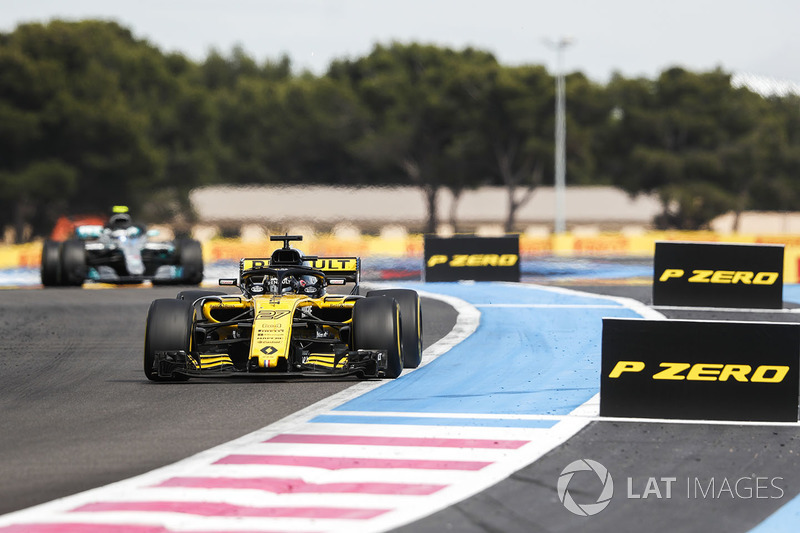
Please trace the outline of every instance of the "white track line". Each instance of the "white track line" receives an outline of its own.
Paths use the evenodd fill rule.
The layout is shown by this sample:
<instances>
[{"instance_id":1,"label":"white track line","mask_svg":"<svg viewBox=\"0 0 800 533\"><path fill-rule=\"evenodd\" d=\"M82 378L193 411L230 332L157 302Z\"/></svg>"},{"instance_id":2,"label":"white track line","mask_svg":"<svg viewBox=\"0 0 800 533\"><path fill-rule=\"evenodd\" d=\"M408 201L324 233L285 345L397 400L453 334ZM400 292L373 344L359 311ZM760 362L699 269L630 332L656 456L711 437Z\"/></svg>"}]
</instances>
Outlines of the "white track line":
<instances>
[{"instance_id":1,"label":"white track line","mask_svg":"<svg viewBox=\"0 0 800 533\"><path fill-rule=\"evenodd\" d=\"M100 513L105 516L98 516L87 513L66 513L71 509L97 501L106 501L112 494L115 499L133 495L138 490L151 486L171 477L185 475L196 472L200 467L207 467L220 458L237 453L281 433L292 432L321 414L330 412L332 408L364 394L387 382L379 380L361 382L284 418L264 428L159 469L131 478L0 516L0 527L27 522L107 522L111 518L118 517L130 524L142 523L142 516L136 513ZM453 307L457 313L456 324L448 334L424 351L420 368L448 351L472 334L477 329L481 313L473 306L458 298L418 291L419 295L442 301ZM159 517L159 513L149 513L144 519L149 523L155 522L167 524L174 520L169 517ZM203 527L215 521L206 518ZM247 465L246 470L253 472L254 467ZM425 428L426 434L433 434L430 428ZM336 521L337 525L348 521ZM318 522L312 529L320 527ZM311 524L305 524L304 528L309 528Z\"/></svg>"},{"instance_id":2,"label":"white track line","mask_svg":"<svg viewBox=\"0 0 800 533\"><path fill-rule=\"evenodd\" d=\"M236 529L270 528L291 531L303 530L348 531L383 531L409 523L478 493L538 459L567 440L593 420L598 406L597 395L560 419L541 417L556 424L547 428L485 428L414 426L390 428L386 425L335 424L339 434L386 436L392 431L417 438L468 436L474 438L515 438L528 442L515 449L488 452L476 448L471 460L491 463L476 471L446 471L434 472L403 467L391 471L363 466L341 471L283 464L282 457L293 456L299 446L291 445L278 454L280 447L263 442L279 434L321 432L335 425L308 423L320 414L338 415L334 408L385 383L380 381L366 381L358 384L257 431L174 464L136 477L0 517L0 527L21 522L158 524L179 529L231 528L231 519L193 516L172 512L109 510L119 502L130 505L168 497L176 505L186 502L205 502L209 505L248 504L257 509L266 502L290 508L303 506L304 502L329 507L354 502L351 506L369 509L391 509L385 514L366 520L311 518L242 518L235 521ZM389 496L377 494L357 498L333 496L329 499L313 495L281 494L262 500L259 493L247 491L247 495L227 489L187 489L185 494L179 489L155 486L169 479L184 476L213 476L239 474L243 477L283 476L330 482L386 480L386 476L407 482L440 480L448 486L422 498ZM438 299L454 307L458 314L453 330L423 353L423 366L475 333L480 321L480 312L477 307L457 298L421 291L420 296ZM634 300L583 293L566 289L536 286L537 289L614 302L647 318L664 318L661 314ZM221 459L237 454L247 456L279 456L280 464L216 464ZM405 449L394 453L390 447L385 456L392 460L429 460L425 450ZM334 451L343 452L341 447L327 445L325 452L309 445L302 447L305 457L328 456ZM471 457L466 450L459 450L451 460L467 460ZM93 505L106 506L103 512L91 513ZM513 284L516 290L525 290L526 285ZM394 413L405 417L415 413ZM439 452L429 455L444 458ZM447 418L459 418L448 413Z\"/></svg>"}]
</instances>

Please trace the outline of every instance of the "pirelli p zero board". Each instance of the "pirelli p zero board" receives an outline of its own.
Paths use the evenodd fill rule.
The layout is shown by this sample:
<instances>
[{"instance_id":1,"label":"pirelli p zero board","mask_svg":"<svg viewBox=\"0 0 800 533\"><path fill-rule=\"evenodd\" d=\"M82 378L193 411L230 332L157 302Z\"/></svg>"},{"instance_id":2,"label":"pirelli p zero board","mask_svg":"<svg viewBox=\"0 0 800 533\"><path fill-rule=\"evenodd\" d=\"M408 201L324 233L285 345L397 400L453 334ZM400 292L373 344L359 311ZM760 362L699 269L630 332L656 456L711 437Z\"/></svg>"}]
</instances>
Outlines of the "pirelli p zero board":
<instances>
[{"instance_id":1,"label":"pirelli p zero board","mask_svg":"<svg viewBox=\"0 0 800 533\"><path fill-rule=\"evenodd\" d=\"M759 245L716 243L656 242L654 264L653 305L677 306L778 309L782 307L784 245Z\"/></svg>"},{"instance_id":2,"label":"pirelli p zero board","mask_svg":"<svg viewBox=\"0 0 800 533\"><path fill-rule=\"evenodd\" d=\"M800 357L800 324L758 322L622 319L603 318L600 416L719 420L796 422L798 417L798 365Z\"/></svg>"},{"instance_id":3,"label":"pirelli p zero board","mask_svg":"<svg viewBox=\"0 0 800 533\"><path fill-rule=\"evenodd\" d=\"M520 281L519 235L498 237L456 236L448 238L426 235L424 241L425 271L425 280L430 282L470 280L481 281Z\"/></svg>"}]
</instances>

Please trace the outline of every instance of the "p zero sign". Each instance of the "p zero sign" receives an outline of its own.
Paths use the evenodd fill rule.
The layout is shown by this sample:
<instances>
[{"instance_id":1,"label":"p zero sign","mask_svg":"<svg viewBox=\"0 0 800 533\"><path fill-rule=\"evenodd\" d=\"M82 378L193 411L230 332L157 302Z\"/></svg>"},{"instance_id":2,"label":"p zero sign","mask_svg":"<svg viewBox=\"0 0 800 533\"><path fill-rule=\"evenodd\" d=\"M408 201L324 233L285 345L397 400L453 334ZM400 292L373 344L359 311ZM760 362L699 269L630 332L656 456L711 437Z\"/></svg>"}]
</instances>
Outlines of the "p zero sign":
<instances>
[{"instance_id":1,"label":"p zero sign","mask_svg":"<svg viewBox=\"0 0 800 533\"><path fill-rule=\"evenodd\" d=\"M800 324L756 322L619 319L605 318L603 322L600 403L600 415L605 416L750 421L771 421L796 422L798 418L798 365L800 361Z\"/></svg>"},{"instance_id":2,"label":"p zero sign","mask_svg":"<svg viewBox=\"0 0 800 533\"><path fill-rule=\"evenodd\" d=\"M653 305L778 309L782 307L784 245L764 245L670 242L656 242L654 264Z\"/></svg>"},{"instance_id":3,"label":"p zero sign","mask_svg":"<svg viewBox=\"0 0 800 533\"><path fill-rule=\"evenodd\" d=\"M496 237L457 236L448 238L426 235L424 241L425 273L425 281L455 281L464 280L487 281L520 281L519 235Z\"/></svg>"}]
</instances>

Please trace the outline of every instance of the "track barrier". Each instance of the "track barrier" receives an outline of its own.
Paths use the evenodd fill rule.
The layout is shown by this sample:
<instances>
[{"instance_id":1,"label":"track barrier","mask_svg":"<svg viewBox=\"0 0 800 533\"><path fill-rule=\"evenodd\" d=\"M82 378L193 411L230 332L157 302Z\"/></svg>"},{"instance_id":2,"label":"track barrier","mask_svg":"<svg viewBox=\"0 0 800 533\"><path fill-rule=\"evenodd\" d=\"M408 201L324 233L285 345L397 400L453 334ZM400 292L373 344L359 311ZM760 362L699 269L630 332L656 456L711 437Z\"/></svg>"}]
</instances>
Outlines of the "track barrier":
<instances>
[{"instance_id":1,"label":"track barrier","mask_svg":"<svg viewBox=\"0 0 800 533\"><path fill-rule=\"evenodd\" d=\"M540 236L523 234L519 236L519 253L521 257L620 257L653 258L655 251L656 241L719 242L761 244L785 244L783 283L793 283L800 282L800 235L738 234L721 234L710 232L655 231L637 234L607 233L588 235L569 234ZM422 258L424 254L424 235L414 234L393 238L365 235L351 239L338 238L331 235L318 234L305 236L303 243L303 251L311 255L357 255L361 257L391 257ZM217 238L203 242L204 261L209 264L218 261L237 261L243 257L263 255L275 248L269 241L246 241L239 239ZM26 244L0 245L0 269L29 268L39 268L41 254L41 241Z\"/></svg>"},{"instance_id":2,"label":"track barrier","mask_svg":"<svg viewBox=\"0 0 800 533\"><path fill-rule=\"evenodd\" d=\"M759 322L662 320L603 318L600 402L600 416L618 417L715 420L796 422L798 418L798 367L800 363L800 324Z\"/></svg>"},{"instance_id":3,"label":"track barrier","mask_svg":"<svg viewBox=\"0 0 800 533\"><path fill-rule=\"evenodd\" d=\"M425 280L433 282L440 281L458 281L463 280L520 282L520 256L519 235L498 237L456 236L448 238L426 235L424 241Z\"/></svg>"},{"instance_id":4,"label":"track barrier","mask_svg":"<svg viewBox=\"0 0 800 533\"><path fill-rule=\"evenodd\" d=\"M684 306L777 309L782 308L784 257L784 245L769 244L695 243L688 242L657 242L655 248L653 284L653 304L657 306Z\"/></svg>"}]
</instances>

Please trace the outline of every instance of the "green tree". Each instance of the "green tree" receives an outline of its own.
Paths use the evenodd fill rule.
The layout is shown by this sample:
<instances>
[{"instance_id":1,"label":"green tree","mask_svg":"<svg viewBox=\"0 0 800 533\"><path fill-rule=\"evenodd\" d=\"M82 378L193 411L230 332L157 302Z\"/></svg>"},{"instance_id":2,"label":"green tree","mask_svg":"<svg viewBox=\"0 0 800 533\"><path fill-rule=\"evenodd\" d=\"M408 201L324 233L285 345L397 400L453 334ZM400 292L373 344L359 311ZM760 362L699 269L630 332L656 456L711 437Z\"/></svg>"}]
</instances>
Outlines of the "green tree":
<instances>
[{"instance_id":1,"label":"green tree","mask_svg":"<svg viewBox=\"0 0 800 533\"><path fill-rule=\"evenodd\" d=\"M759 100L749 91L731 88L729 75L719 70L696 74L677 67L663 72L657 80L626 80L618 76L613 78L608 88L614 107L603 133L604 142L598 160L606 160L603 170L610 180L632 193L656 192L662 200L663 213L659 220L659 225L684 229L699 229L705 227L712 218L729 210L743 207L739 194L748 179L744 175L753 173L753 159L748 159L747 169L732 163L748 136L752 135L759 120Z\"/></svg>"},{"instance_id":2,"label":"green tree","mask_svg":"<svg viewBox=\"0 0 800 533\"><path fill-rule=\"evenodd\" d=\"M131 108L122 87L119 61L128 49L146 45L133 39L128 31L112 23L89 22L69 23L55 21L48 24L26 24L0 39L0 72L0 112L13 119L13 127L18 127L22 135L10 137L8 129L0 133L1 151L14 155L0 160L0 173L12 198L5 201L35 206L18 210L13 224L18 228L33 223L36 234L46 233L51 225L54 211L44 190L37 185L19 186L29 179L44 183L61 183L59 200L75 210L97 210L98 205L107 206L131 196L134 180L157 173L161 159L147 136L148 116Z\"/></svg>"},{"instance_id":3,"label":"green tree","mask_svg":"<svg viewBox=\"0 0 800 533\"><path fill-rule=\"evenodd\" d=\"M179 54L166 55L114 22L90 21L76 22L53 21L47 24L25 24L0 39L0 116L7 119L0 128L0 148L13 155L0 161L0 173L7 179L19 179L40 161L74 170L77 182L66 194L64 212L97 212L117 203L129 204L137 215L152 219L187 212L189 189L216 180L216 120L209 93L201 86L199 67ZM26 223L34 223L36 234L46 234L58 212L44 207L26 211ZM151 209L150 194L166 195L175 200L169 209Z\"/></svg>"},{"instance_id":4,"label":"green tree","mask_svg":"<svg viewBox=\"0 0 800 533\"><path fill-rule=\"evenodd\" d=\"M352 183L362 179L348 145L360 134L364 120L363 112L354 96L346 86L324 77L303 76L289 80L273 81L250 77L241 79L232 90L218 91L216 95L219 135L223 150L220 160L220 172L228 182L243 184L301 183Z\"/></svg>"},{"instance_id":5,"label":"green tree","mask_svg":"<svg viewBox=\"0 0 800 533\"><path fill-rule=\"evenodd\" d=\"M443 49L428 45L394 43L389 46L377 45L367 57L336 62L330 67L329 76L335 79L349 82L360 100L370 113L370 125L355 151L389 181L410 183L420 188L425 196L428 215L427 232L436 232L439 218L437 203L440 190L447 185L458 189L462 184L452 182L468 176L466 172L450 172L454 146L462 122L460 118L475 101L469 93L473 81L464 69L469 65L484 65L496 62L491 55L468 48L462 51Z\"/></svg>"},{"instance_id":6,"label":"green tree","mask_svg":"<svg viewBox=\"0 0 800 533\"><path fill-rule=\"evenodd\" d=\"M485 83L479 102L481 114L472 125L480 135L481 144L486 152L485 163L494 182L503 186L507 192L507 208L505 224L505 232L515 231L517 210L529 201L536 187L542 184L545 171L552 168L554 91L553 79L542 66L498 67L484 76Z\"/></svg>"}]
</instances>

